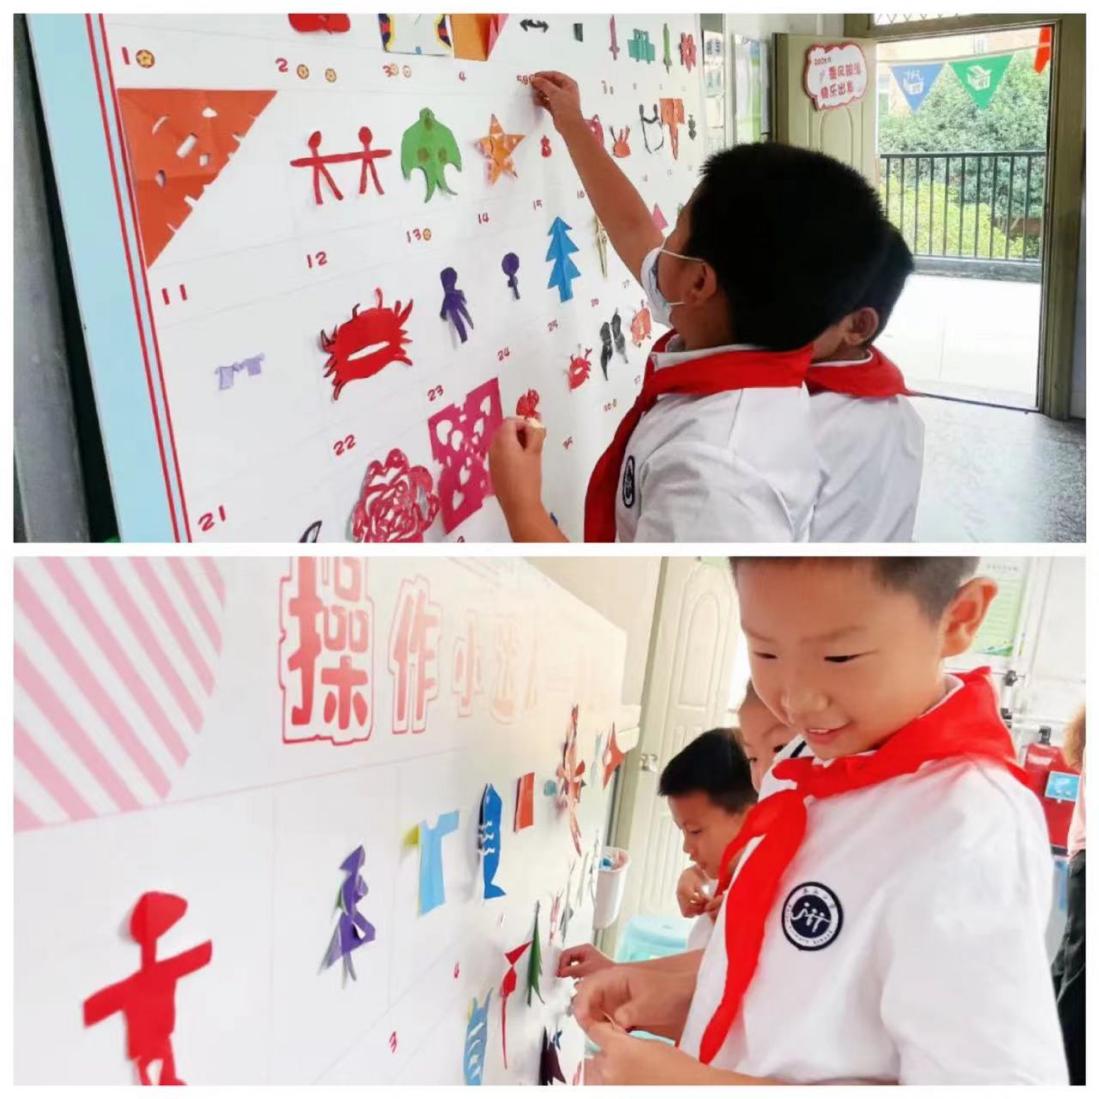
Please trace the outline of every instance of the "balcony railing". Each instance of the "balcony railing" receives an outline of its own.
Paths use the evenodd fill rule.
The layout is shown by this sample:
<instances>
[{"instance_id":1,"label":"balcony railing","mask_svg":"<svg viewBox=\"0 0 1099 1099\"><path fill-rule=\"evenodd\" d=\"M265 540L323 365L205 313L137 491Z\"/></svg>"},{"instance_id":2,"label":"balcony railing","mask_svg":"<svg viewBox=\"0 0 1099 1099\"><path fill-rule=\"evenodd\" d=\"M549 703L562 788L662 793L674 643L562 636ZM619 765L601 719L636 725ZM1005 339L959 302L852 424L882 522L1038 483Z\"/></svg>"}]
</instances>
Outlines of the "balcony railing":
<instances>
[{"instance_id":1,"label":"balcony railing","mask_svg":"<svg viewBox=\"0 0 1099 1099\"><path fill-rule=\"evenodd\" d=\"M968 260L967 266L981 267L1003 277L1038 278L1043 252L1046 155L1044 151L1011 152L895 153L880 155L880 191L889 219L899 228L918 260Z\"/></svg>"}]
</instances>

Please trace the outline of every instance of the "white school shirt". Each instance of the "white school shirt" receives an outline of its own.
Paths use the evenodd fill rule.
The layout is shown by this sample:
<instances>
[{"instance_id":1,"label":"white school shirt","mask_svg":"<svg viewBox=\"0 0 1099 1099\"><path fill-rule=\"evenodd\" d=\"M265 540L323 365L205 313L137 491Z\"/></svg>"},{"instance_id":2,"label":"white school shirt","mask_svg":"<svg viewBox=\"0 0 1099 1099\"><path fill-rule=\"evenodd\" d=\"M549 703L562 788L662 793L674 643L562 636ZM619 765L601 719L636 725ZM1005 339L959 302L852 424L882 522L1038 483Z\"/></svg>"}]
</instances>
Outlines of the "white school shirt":
<instances>
[{"instance_id":1,"label":"white school shirt","mask_svg":"<svg viewBox=\"0 0 1099 1099\"><path fill-rule=\"evenodd\" d=\"M912 541L923 469L924 424L908 397L865 398L825 391L814 394L810 402L814 439L824 474L810 524L810 542L877 542ZM814 363L813 368L843 369L859 362L831 361Z\"/></svg>"},{"instance_id":2,"label":"white school shirt","mask_svg":"<svg viewBox=\"0 0 1099 1099\"><path fill-rule=\"evenodd\" d=\"M660 397L631 434L620 472L616 504L616 532L620 542L760 541L795 542L807 540L811 513L821 479L820 462L812 436L809 393L803 386L735 390L701 398L671 394ZM655 370L713 354L749 349L749 345L731 345L688 352L674 351L653 354Z\"/></svg>"},{"instance_id":3,"label":"white school shirt","mask_svg":"<svg viewBox=\"0 0 1099 1099\"><path fill-rule=\"evenodd\" d=\"M1002 768L979 761L946 761L926 765L917 773L824 800L809 799L807 835L783 878L766 925L758 966L737 1018L712 1064L719 1068L796 1083L897 1082L904 1084L1067 1084L1068 1077L1043 935L1053 897L1048 836L1038 799ZM704 953L680 1047L697 1058L702 1036L721 999L726 972L725 935L713 934ZM767 775L760 799L791 785ZM804 752L797 740L781 756ZM751 841L742 867L758 841Z\"/></svg>"}]
</instances>

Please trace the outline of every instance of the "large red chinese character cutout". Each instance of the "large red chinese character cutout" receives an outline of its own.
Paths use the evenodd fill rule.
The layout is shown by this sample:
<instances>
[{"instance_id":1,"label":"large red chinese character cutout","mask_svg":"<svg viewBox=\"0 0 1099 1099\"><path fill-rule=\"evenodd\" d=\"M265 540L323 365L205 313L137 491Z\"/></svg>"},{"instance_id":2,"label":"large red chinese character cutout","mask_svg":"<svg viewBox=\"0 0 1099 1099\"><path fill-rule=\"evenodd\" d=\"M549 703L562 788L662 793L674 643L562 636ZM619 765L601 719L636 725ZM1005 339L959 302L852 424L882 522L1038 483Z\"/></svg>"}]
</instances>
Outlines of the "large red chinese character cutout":
<instances>
[{"instance_id":1,"label":"large red chinese character cutout","mask_svg":"<svg viewBox=\"0 0 1099 1099\"><path fill-rule=\"evenodd\" d=\"M172 894L149 892L143 894L135 906L130 921L130 934L141 950L140 968L128 977L95 993L86 999L83 1006L85 1026L92 1026L118 1012L122 1013L127 1029L127 1056L135 1063L141 1085L152 1084L148 1071L155 1062L161 1065L158 1083L162 1085L179 1085L185 1083L177 1075L171 1038L175 1023L175 990L178 980L206 966L212 958L212 942L208 941L169 958L157 960L157 940L181 919L187 910L187 901Z\"/></svg>"},{"instance_id":2,"label":"large red chinese character cutout","mask_svg":"<svg viewBox=\"0 0 1099 1099\"><path fill-rule=\"evenodd\" d=\"M427 421L433 456L442 468L437 483L444 530L448 533L481 507L486 497L492 494L486 458L493 434L503 420L498 381L494 378L469 392L461 406L454 404L442 409Z\"/></svg>"},{"instance_id":3,"label":"large red chinese character cutout","mask_svg":"<svg viewBox=\"0 0 1099 1099\"><path fill-rule=\"evenodd\" d=\"M428 703L438 696L438 641L441 628L441 608L430 601L429 581L419 575L415 580L402 580L390 635L389 666L394 676L393 730L394 734L421 733L426 729Z\"/></svg>"},{"instance_id":4,"label":"large red chinese character cutout","mask_svg":"<svg viewBox=\"0 0 1099 1099\"><path fill-rule=\"evenodd\" d=\"M283 741L288 743L325 739L339 744L370 739L374 723L373 604L368 595L366 562L356 558L302 558L292 561L291 572L280 584L280 686L283 692Z\"/></svg>"},{"instance_id":5,"label":"large red chinese character cutout","mask_svg":"<svg viewBox=\"0 0 1099 1099\"><path fill-rule=\"evenodd\" d=\"M452 690L457 698L459 716L467 717L472 714L474 696L483 692L483 676L479 627L477 615L471 611L467 613L466 633L455 640L453 665Z\"/></svg>"},{"instance_id":6,"label":"large red chinese character cutout","mask_svg":"<svg viewBox=\"0 0 1099 1099\"><path fill-rule=\"evenodd\" d=\"M492 714L498 720L505 723L515 720L519 707L519 668L523 644L523 631L521 623L516 618L501 618L496 622L495 641L496 673L491 706Z\"/></svg>"}]
</instances>

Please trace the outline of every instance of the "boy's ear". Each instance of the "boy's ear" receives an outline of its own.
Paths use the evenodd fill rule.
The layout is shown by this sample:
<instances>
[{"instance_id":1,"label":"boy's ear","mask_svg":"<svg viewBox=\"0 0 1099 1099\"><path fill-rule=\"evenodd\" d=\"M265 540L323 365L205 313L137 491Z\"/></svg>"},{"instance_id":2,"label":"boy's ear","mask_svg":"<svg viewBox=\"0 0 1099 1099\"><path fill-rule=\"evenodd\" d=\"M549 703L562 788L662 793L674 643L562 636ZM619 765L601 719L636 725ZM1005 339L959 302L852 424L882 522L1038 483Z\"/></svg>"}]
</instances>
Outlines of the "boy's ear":
<instances>
[{"instance_id":1,"label":"boy's ear","mask_svg":"<svg viewBox=\"0 0 1099 1099\"><path fill-rule=\"evenodd\" d=\"M991 603L998 593L998 585L991 578L977 577L968 582L958 591L944 613L942 622L943 634L943 647L942 654L944 658L962 654L969 649L985 617Z\"/></svg>"},{"instance_id":2,"label":"boy's ear","mask_svg":"<svg viewBox=\"0 0 1099 1099\"><path fill-rule=\"evenodd\" d=\"M709 263L704 261L694 264L697 270L689 291L694 294L698 303L707 301L719 293L720 289L716 273Z\"/></svg>"},{"instance_id":3,"label":"boy's ear","mask_svg":"<svg viewBox=\"0 0 1099 1099\"><path fill-rule=\"evenodd\" d=\"M858 309L848 316L850 338L852 343L865 346L871 343L880 326L880 316L874 308L867 306Z\"/></svg>"}]
</instances>

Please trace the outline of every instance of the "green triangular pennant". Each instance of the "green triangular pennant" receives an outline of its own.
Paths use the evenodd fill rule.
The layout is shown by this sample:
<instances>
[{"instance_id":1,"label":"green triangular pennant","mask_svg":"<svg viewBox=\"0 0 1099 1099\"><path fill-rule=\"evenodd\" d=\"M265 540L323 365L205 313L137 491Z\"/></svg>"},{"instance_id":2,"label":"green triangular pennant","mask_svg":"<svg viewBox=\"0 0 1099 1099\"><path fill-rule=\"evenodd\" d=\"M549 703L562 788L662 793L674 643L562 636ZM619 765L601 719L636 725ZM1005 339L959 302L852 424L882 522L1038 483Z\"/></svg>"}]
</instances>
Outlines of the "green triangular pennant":
<instances>
[{"instance_id":1,"label":"green triangular pennant","mask_svg":"<svg viewBox=\"0 0 1099 1099\"><path fill-rule=\"evenodd\" d=\"M980 109L987 108L1013 58L1013 54L982 56L964 61L954 61L950 62L960 82Z\"/></svg>"},{"instance_id":2,"label":"green triangular pennant","mask_svg":"<svg viewBox=\"0 0 1099 1099\"><path fill-rule=\"evenodd\" d=\"M530 949L527 974L527 1004L531 1006L533 994L537 994L540 1001L544 1002L539 986L542 968L542 955L539 932L539 919L540 901L536 905L534 928Z\"/></svg>"}]
</instances>

